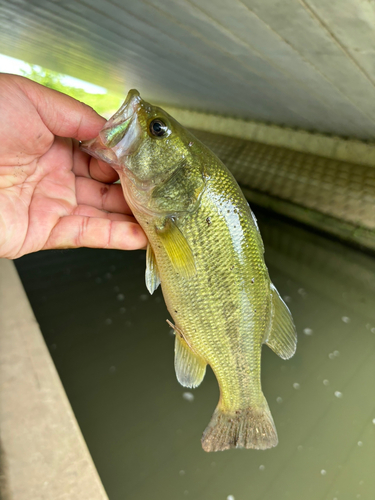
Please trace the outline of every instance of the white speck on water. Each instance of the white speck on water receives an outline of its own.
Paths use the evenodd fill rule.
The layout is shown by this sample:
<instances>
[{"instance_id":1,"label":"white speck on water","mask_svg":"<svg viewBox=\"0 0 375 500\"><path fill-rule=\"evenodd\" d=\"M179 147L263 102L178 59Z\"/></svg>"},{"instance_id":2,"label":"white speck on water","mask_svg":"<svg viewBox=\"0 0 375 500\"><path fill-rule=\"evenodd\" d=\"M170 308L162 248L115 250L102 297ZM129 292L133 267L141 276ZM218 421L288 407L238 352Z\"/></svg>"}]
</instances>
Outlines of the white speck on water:
<instances>
[{"instance_id":1,"label":"white speck on water","mask_svg":"<svg viewBox=\"0 0 375 500\"><path fill-rule=\"evenodd\" d=\"M375 333L375 327L373 327L372 329L371 327L371 331L370 329L371 333Z\"/></svg>"},{"instance_id":2,"label":"white speck on water","mask_svg":"<svg viewBox=\"0 0 375 500\"><path fill-rule=\"evenodd\" d=\"M265 470L265 466L264 465L260 465L259 468L260 471L264 471Z\"/></svg>"},{"instance_id":3,"label":"white speck on water","mask_svg":"<svg viewBox=\"0 0 375 500\"><path fill-rule=\"evenodd\" d=\"M334 353L329 353L328 357L330 358L328 359L334 359L335 358Z\"/></svg>"},{"instance_id":4,"label":"white speck on water","mask_svg":"<svg viewBox=\"0 0 375 500\"><path fill-rule=\"evenodd\" d=\"M358 441L357 445L360 447L363 446L363 442L362 441Z\"/></svg>"},{"instance_id":5,"label":"white speck on water","mask_svg":"<svg viewBox=\"0 0 375 500\"><path fill-rule=\"evenodd\" d=\"M144 294L140 295L139 299L142 301L146 301L148 300L148 296L147 294Z\"/></svg>"},{"instance_id":6,"label":"white speck on water","mask_svg":"<svg viewBox=\"0 0 375 500\"><path fill-rule=\"evenodd\" d=\"M190 402L194 401L194 395L190 392L184 392L182 396L185 400Z\"/></svg>"},{"instance_id":7,"label":"white speck on water","mask_svg":"<svg viewBox=\"0 0 375 500\"><path fill-rule=\"evenodd\" d=\"M286 303L290 303L292 299L291 298L291 297L286 295L286 296L283 297L283 299Z\"/></svg>"},{"instance_id":8,"label":"white speck on water","mask_svg":"<svg viewBox=\"0 0 375 500\"><path fill-rule=\"evenodd\" d=\"M125 313L126 312L126 308L125 307L121 307L119 310L121 314Z\"/></svg>"},{"instance_id":9,"label":"white speck on water","mask_svg":"<svg viewBox=\"0 0 375 500\"><path fill-rule=\"evenodd\" d=\"M327 471L323 469L320 471L321 475L326 475L327 473Z\"/></svg>"},{"instance_id":10,"label":"white speck on water","mask_svg":"<svg viewBox=\"0 0 375 500\"><path fill-rule=\"evenodd\" d=\"M125 297L124 294L120 293L117 295L117 299L120 301L124 300Z\"/></svg>"},{"instance_id":11,"label":"white speck on water","mask_svg":"<svg viewBox=\"0 0 375 500\"><path fill-rule=\"evenodd\" d=\"M111 366L109 369L110 373L114 373L116 371L116 367L115 366Z\"/></svg>"},{"instance_id":12,"label":"white speck on water","mask_svg":"<svg viewBox=\"0 0 375 500\"><path fill-rule=\"evenodd\" d=\"M350 322L350 318L346 316L344 316L341 318L344 323L348 323Z\"/></svg>"},{"instance_id":13,"label":"white speck on water","mask_svg":"<svg viewBox=\"0 0 375 500\"><path fill-rule=\"evenodd\" d=\"M375 417L372 421L373 424L375 424Z\"/></svg>"},{"instance_id":14,"label":"white speck on water","mask_svg":"<svg viewBox=\"0 0 375 500\"><path fill-rule=\"evenodd\" d=\"M300 389L300 384L296 382L294 383L293 384L293 388L297 390Z\"/></svg>"},{"instance_id":15,"label":"white speck on water","mask_svg":"<svg viewBox=\"0 0 375 500\"><path fill-rule=\"evenodd\" d=\"M107 318L105 321L106 324L108 325L112 324L112 319L111 318Z\"/></svg>"},{"instance_id":16,"label":"white speck on water","mask_svg":"<svg viewBox=\"0 0 375 500\"><path fill-rule=\"evenodd\" d=\"M307 294L308 293L304 290L306 289L300 288L299 287L298 292L301 296L306 296Z\"/></svg>"},{"instance_id":17,"label":"white speck on water","mask_svg":"<svg viewBox=\"0 0 375 500\"><path fill-rule=\"evenodd\" d=\"M283 401L284 400L280 397L277 397L276 399L277 403L281 404Z\"/></svg>"},{"instance_id":18,"label":"white speck on water","mask_svg":"<svg viewBox=\"0 0 375 500\"><path fill-rule=\"evenodd\" d=\"M303 331L304 334L308 336L311 336L313 334L313 330L310 328L305 328Z\"/></svg>"},{"instance_id":19,"label":"white speck on water","mask_svg":"<svg viewBox=\"0 0 375 500\"><path fill-rule=\"evenodd\" d=\"M184 476L185 475L185 471L184 470L180 470L179 473L180 476Z\"/></svg>"},{"instance_id":20,"label":"white speck on water","mask_svg":"<svg viewBox=\"0 0 375 500\"><path fill-rule=\"evenodd\" d=\"M335 391L334 395L338 398L342 398L343 396L343 394L339 391Z\"/></svg>"},{"instance_id":21,"label":"white speck on water","mask_svg":"<svg viewBox=\"0 0 375 500\"><path fill-rule=\"evenodd\" d=\"M97 277L95 280L96 283L99 284L103 281L102 280L100 277Z\"/></svg>"},{"instance_id":22,"label":"white speck on water","mask_svg":"<svg viewBox=\"0 0 375 500\"><path fill-rule=\"evenodd\" d=\"M323 382L324 385L327 386L329 385L329 380L328 379L324 379Z\"/></svg>"},{"instance_id":23,"label":"white speck on water","mask_svg":"<svg viewBox=\"0 0 375 500\"><path fill-rule=\"evenodd\" d=\"M226 500L235 500L235 497L232 495L228 495Z\"/></svg>"},{"instance_id":24,"label":"white speck on water","mask_svg":"<svg viewBox=\"0 0 375 500\"><path fill-rule=\"evenodd\" d=\"M336 349L333 353L333 354L335 357L339 357L340 356L340 352L337 350Z\"/></svg>"}]
</instances>

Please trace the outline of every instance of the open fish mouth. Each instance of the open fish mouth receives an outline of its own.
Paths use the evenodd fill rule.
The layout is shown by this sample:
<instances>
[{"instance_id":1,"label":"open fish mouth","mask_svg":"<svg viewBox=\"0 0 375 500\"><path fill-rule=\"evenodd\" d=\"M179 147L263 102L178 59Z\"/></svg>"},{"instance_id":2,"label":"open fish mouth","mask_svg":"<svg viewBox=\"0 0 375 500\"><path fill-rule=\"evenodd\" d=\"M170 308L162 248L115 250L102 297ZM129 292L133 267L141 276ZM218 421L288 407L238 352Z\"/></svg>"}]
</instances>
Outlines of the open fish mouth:
<instances>
[{"instance_id":1,"label":"open fish mouth","mask_svg":"<svg viewBox=\"0 0 375 500\"><path fill-rule=\"evenodd\" d=\"M130 90L124 102L117 112L110 118L96 138L81 142L80 148L92 156L113 165L120 165L122 158L131 155L137 150L141 140L141 129L138 118L138 112L142 104L142 100L138 91L134 89Z\"/></svg>"}]
</instances>

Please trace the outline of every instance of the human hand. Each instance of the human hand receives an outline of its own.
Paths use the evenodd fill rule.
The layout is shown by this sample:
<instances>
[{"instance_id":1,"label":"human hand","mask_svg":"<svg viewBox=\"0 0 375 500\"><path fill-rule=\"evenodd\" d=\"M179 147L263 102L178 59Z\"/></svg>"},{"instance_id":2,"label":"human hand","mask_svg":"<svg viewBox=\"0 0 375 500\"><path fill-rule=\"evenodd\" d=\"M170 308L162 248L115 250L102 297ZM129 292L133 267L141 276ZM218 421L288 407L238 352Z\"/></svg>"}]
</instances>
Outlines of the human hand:
<instances>
[{"instance_id":1,"label":"human hand","mask_svg":"<svg viewBox=\"0 0 375 500\"><path fill-rule=\"evenodd\" d=\"M13 259L28 253L46 249L87 247L121 249L126 250L144 248L147 243L145 234L132 215L119 184L113 184L118 178L116 172L108 165L91 157L79 149L77 141L96 137L106 121L93 110L79 101L19 76L0 74L0 257Z\"/></svg>"}]
</instances>

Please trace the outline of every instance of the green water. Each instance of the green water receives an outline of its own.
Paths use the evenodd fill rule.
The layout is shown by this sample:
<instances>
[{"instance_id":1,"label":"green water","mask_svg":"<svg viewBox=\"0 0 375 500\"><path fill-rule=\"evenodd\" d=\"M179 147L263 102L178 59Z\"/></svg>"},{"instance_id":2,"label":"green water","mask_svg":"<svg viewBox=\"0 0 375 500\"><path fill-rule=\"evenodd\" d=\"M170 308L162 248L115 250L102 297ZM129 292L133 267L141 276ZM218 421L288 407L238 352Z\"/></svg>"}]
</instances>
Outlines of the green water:
<instances>
[{"instance_id":1,"label":"green water","mask_svg":"<svg viewBox=\"0 0 375 500\"><path fill-rule=\"evenodd\" d=\"M210 370L200 388L191 391L179 386L174 375L173 358L174 339L165 320L169 317L159 290L150 297L144 285L145 253L86 249L55 252L44 252L19 259L16 264L47 343L110 500L176 500L183 499L206 500L311 500L375 499L375 258L258 210L257 214L266 249L266 260L272 279L292 311L299 335L297 354L290 361L283 361L264 346L262 361L262 382L279 434L279 447L268 451L238 450L207 454L201 450L200 438L218 401L218 387Z\"/></svg>"}]
</instances>

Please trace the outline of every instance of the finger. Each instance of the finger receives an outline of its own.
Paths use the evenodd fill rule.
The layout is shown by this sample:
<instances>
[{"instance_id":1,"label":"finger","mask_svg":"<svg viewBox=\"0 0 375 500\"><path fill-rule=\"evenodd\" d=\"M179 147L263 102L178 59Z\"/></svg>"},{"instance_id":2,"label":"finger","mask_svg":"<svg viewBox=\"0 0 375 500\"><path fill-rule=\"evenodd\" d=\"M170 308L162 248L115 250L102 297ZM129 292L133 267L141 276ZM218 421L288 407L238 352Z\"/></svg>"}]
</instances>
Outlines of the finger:
<instances>
[{"instance_id":1,"label":"finger","mask_svg":"<svg viewBox=\"0 0 375 500\"><path fill-rule=\"evenodd\" d=\"M28 79L20 76L14 76L14 80L34 105L44 123L53 134L64 137L69 137L81 140L95 138L103 126L106 120L98 114L90 107L83 103L75 99L57 91L50 89Z\"/></svg>"},{"instance_id":2,"label":"finger","mask_svg":"<svg viewBox=\"0 0 375 500\"><path fill-rule=\"evenodd\" d=\"M121 184L107 184L83 177L76 177L76 191L77 203L87 205L103 210L127 214L131 214L131 210L126 202L123 194Z\"/></svg>"},{"instance_id":3,"label":"finger","mask_svg":"<svg viewBox=\"0 0 375 500\"><path fill-rule=\"evenodd\" d=\"M147 244L147 238L141 227L137 223L76 215L71 215L61 218L57 225L53 229L48 240L43 249L79 248L80 247L101 248L125 250L132 250L145 248Z\"/></svg>"},{"instance_id":4,"label":"finger","mask_svg":"<svg viewBox=\"0 0 375 500\"><path fill-rule=\"evenodd\" d=\"M73 160L73 172L77 176L91 178L95 179L101 182L112 183L119 179L119 177L115 170L103 161L99 161L95 158L91 157L80 149L77 141L74 141Z\"/></svg>"},{"instance_id":5,"label":"finger","mask_svg":"<svg viewBox=\"0 0 375 500\"><path fill-rule=\"evenodd\" d=\"M126 215L122 213L114 213L102 211L98 209L91 206L85 205L78 205L75 209L73 213L75 215L79 215L89 217L103 218L106 219L131 222L137 223L136 219L130 215Z\"/></svg>"}]
</instances>

